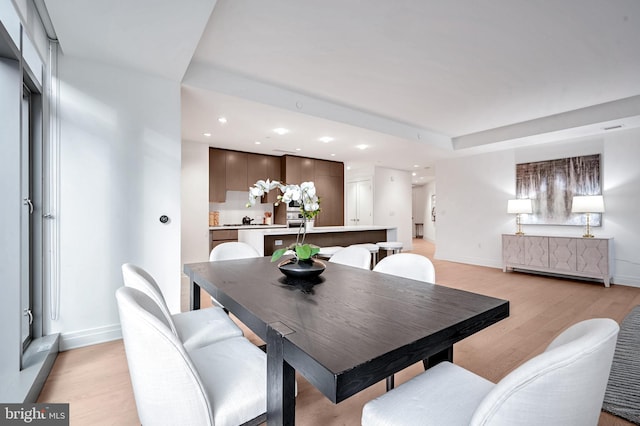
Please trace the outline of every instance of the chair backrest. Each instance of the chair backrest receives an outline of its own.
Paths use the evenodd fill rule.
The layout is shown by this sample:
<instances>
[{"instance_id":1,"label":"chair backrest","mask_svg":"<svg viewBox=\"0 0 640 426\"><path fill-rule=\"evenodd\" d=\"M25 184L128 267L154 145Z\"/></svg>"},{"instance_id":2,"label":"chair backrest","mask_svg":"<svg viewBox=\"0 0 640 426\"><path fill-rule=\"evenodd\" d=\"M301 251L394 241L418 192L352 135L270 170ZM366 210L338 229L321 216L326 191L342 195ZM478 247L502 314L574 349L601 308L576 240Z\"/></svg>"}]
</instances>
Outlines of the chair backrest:
<instances>
[{"instance_id":1,"label":"chair backrest","mask_svg":"<svg viewBox=\"0 0 640 426\"><path fill-rule=\"evenodd\" d=\"M619 327L615 320L601 318L582 321L568 328L555 339L551 343L543 353L533 358L514 370L500 381L486 396L476 409L471 422L472 425L560 425L564 426L597 425L613 358Z\"/></svg>"},{"instance_id":2,"label":"chair backrest","mask_svg":"<svg viewBox=\"0 0 640 426\"><path fill-rule=\"evenodd\" d=\"M261 257L259 254L254 248L248 244L243 242L227 242L218 245L211 250L209 258L210 261L230 260Z\"/></svg>"},{"instance_id":3,"label":"chair backrest","mask_svg":"<svg viewBox=\"0 0 640 426\"><path fill-rule=\"evenodd\" d=\"M398 253L383 258L374 266L373 270L379 272L430 283L435 283L435 270L433 264L427 257L412 253Z\"/></svg>"},{"instance_id":4,"label":"chair backrest","mask_svg":"<svg viewBox=\"0 0 640 426\"><path fill-rule=\"evenodd\" d=\"M361 246L350 246L339 250L334 253L328 261L332 263L336 263L366 269L370 269L371 259L371 254L369 250Z\"/></svg>"},{"instance_id":5,"label":"chair backrest","mask_svg":"<svg viewBox=\"0 0 640 426\"><path fill-rule=\"evenodd\" d=\"M156 303L170 325L171 330L177 335L177 331L170 312L159 286L153 277L144 269L136 265L130 263L126 263L121 266L123 277L124 286L137 289L145 294L149 297Z\"/></svg>"},{"instance_id":6,"label":"chair backrest","mask_svg":"<svg viewBox=\"0 0 640 426\"><path fill-rule=\"evenodd\" d=\"M166 424L195 425L213 425L213 413L212 406L196 369L180 341L173 333L155 301L139 290L128 287L121 287L116 291L116 295L128 365L139 418L143 425Z\"/></svg>"}]
</instances>

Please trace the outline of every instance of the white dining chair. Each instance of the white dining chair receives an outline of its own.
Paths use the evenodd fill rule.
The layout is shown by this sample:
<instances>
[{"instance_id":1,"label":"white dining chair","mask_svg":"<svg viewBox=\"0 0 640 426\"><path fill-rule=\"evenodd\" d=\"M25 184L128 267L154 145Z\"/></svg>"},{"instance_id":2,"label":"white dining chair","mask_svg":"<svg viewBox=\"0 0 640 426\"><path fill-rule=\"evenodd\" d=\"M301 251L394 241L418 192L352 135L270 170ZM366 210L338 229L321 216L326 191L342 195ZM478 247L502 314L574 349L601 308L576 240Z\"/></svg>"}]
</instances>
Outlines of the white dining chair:
<instances>
[{"instance_id":1,"label":"white dining chair","mask_svg":"<svg viewBox=\"0 0 640 426\"><path fill-rule=\"evenodd\" d=\"M260 257L259 253L250 245L246 243L233 241L235 242L228 242L219 244L210 251L209 261L231 260L251 258L255 258Z\"/></svg>"},{"instance_id":2,"label":"white dining chair","mask_svg":"<svg viewBox=\"0 0 640 426\"><path fill-rule=\"evenodd\" d=\"M367 403L363 409L362 426L445 425L449 426L486 425L499 426L528 425L574 426L597 425L612 362L619 326L613 319L600 318L586 320L571 326L554 339L544 352L521 365L495 384L461 367L446 361L441 363L383 395Z\"/></svg>"},{"instance_id":3,"label":"white dining chair","mask_svg":"<svg viewBox=\"0 0 640 426\"><path fill-rule=\"evenodd\" d=\"M338 251L343 249L345 247L339 246L323 246L325 247L320 247L320 251L316 254L316 257L323 259L329 259Z\"/></svg>"},{"instance_id":4,"label":"white dining chair","mask_svg":"<svg viewBox=\"0 0 640 426\"><path fill-rule=\"evenodd\" d=\"M170 327L182 341L187 350L198 348L220 340L243 335L242 331L221 307L213 307L179 313L171 314L156 280L145 269L130 263L122 264L123 281L126 287L131 287L143 292L155 302L167 321Z\"/></svg>"},{"instance_id":5,"label":"white dining chair","mask_svg":"<svg viewBox=\"0 0 640 426\"><path fill-rule=\"evenodd\" d=\"M366 269L370 269L371 259L371 253L367 248L360 246L349 246L336 251L329 260L330 263L335 263Z\"/></svg>"},{"instance_id":6,"label":"white dining chair","mask_svg":"<svg viewBox=\"0 0 640 426\"><path fill-rule=\"evenodd\" d=\"M116 291L116 296L128 366L139 419L143 425L189 425L234 426L244 424L256 425L266 421L267 355L242 336L225 340L188 352L174 333L157 303L144 293L134 288L122 287Z\"/></svg>"},{"instance_id":7,"label":"white dining chair","mask_svg":"<svg viewBox=\"0 0 640 426\"><path fill-rule=\"evenodd\" d=\"M431 283L435 283L435 269L432 263L427 257L411 253L398 253L384 257L374 266L373 271ZM394 375L387 377L386 384L387 390L394 389ZM428 361L424 359L423 363L426 371L428 367Z\"/></svg>"},{"instance_id":8,"label":"white dining chair","mask_svg":"<svg viewBox=\"0 0 640 426\"><path fill-rule=\"evenodd\" d=\"M374 271L431 283L435 283L435 269L432 263L427 257L412 253L399 253L384 257L378 262L373 269Z\"/></svg>"},{"instance_id":9,"label":"white dining chair","mask_svg":"<svg viewBox=\"0 0 640 426\"><path fill-rule=\"evenodd\" d=\"M260 257L259 253L249 244L242 242L233 241L231 242L221 243L213 248L210 253L209 261L218 261L235 260L252 258L256 258ZM210 296L213 305L223 309L225 309L221 303L212 296Z\"/></svg>"}]
</instances>

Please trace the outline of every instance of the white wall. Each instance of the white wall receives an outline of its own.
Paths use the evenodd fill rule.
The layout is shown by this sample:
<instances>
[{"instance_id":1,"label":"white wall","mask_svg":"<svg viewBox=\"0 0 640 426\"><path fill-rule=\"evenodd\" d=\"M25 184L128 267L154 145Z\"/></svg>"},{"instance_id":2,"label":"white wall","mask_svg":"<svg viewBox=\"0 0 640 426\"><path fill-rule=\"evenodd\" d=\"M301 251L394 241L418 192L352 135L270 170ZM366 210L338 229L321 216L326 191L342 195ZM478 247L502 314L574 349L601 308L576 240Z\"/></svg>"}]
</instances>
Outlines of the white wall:
<instances>
[{"instance_id":1,"label":"white wall","mask_svg":"<svg viewBox=\"0 0 640 426\"><path fill-rule=\"evenodd\" d=\"M114 293L122 284L120 265L125 262L133 262L143 267L156 277L171 310L178 311L180 296L180 183L181 163L180 114L180 83L76 58L62 56L59 60L61 152L60 230L61 262L60 318L46 324L46 332L61 332L63 349L119 337L119 322ZM161 224L158 218L166 214L171 220L166 224Z\"/></svg>"},{"instance_id":2,"label":"white wall","mask_svg":"<svg viewBox=\"0 0 640 426\"><path fill-rule=\"evenodd\" d=\"M181 199L182 221L181 228L182 264L207 261L209 252L209 237L208 222L209 202L208 198L209 190L209 146L205 144L189 141L182 141L182 176Z\"/></svg>"},{"instance_id":3,"label":"white wall","mask_svg":"<svg viewBox=\"0 0 640 426\"><path fill-rule=\"evenodd\" d=\"M0 263L0 283L2 296L0 300L0 343L0 378L6 379L5 374L20 371L20 359L22 339L21 334L21 285L22 281L21 258L21 215L24 208L22 203L21 172L20 104L22 79L18 61L0 58L0 129L2 152L0 159L0 195L3 201L0 210L0 255L2 259Z\"/></svg>"},{"instance_id":4,"label":"white wall","mask_svg":"<svg viewBox=\"0 0 640 426\"><path fill-rule=\"evenodd\" d=\"M410 172L380 167L375 167L375 172L373 185L374 189L373 201L374 219L374 225L397 226L398 240L403 243L404 250L412 250L412 221L411 217L412 213L412 209L411 205L412 201L411 178Z\"/></svg>"},{"instance_id":5,"label":"white wall","mask_svg":"<svg viewBox=\"0 0 640 426\"><path fill-rule=\"evenodd\" d=\"M637 164L640 157L640 129L632 129L574 141L561 141L526 149L515 149L438 162L436 169L436 178L438 187L437 202L437 233L436 258L446 260L496 267L501 267L501 234L515 232L515 217L506 213L507 200L515 196L515 165L519 163L590 154L602 152L602 177L606 211L603 216L603 227L593 228L596 235L615 237L615 262L614 283L640 286L640 225L637 220L640 203L640 169ZM584 229L571 226L542 226L528 225L523 228L524 233L581 236Z\"/></svg>"}]
</instances>

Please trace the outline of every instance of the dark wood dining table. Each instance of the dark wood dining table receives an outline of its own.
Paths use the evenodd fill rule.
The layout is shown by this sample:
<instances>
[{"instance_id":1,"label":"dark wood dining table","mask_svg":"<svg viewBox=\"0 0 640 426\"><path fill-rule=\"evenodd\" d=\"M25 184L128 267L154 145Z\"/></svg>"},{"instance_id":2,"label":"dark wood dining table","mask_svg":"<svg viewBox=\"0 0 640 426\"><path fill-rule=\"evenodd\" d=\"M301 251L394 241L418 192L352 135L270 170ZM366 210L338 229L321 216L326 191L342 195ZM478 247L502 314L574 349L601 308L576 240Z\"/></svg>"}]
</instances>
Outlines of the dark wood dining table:
<instances>
[{"instance_id":1,"label":"dark wood dining table","mask_svg":"<svg viewBox=\"0 0 640 426\"><path fill-rule=\"evenodd\" d=\"M334 263L326 262L326 270L312 281L293 280L284 276L269 257L186 264L184 270L191 280L191 309L200 308L200 287L210 294L267 343L267 424L272 425L295 425L295 370L299 373L334 403L338 403L360 391L421 360L431 364L444 360L453 360L453 344L507 317L509 313L509 301L469 292Z\"/></svg>"}]
</instances>

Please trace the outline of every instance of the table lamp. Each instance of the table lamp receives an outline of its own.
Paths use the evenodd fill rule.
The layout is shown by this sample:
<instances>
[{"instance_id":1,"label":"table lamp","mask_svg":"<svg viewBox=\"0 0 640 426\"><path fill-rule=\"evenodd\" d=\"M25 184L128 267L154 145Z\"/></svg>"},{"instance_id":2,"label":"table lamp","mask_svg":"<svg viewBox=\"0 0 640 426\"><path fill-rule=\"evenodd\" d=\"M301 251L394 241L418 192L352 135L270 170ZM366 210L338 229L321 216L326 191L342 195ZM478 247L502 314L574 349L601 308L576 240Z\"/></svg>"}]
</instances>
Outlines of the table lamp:
<instances>
[{"instance_id":1,"label":"table lamp","mask_svg":"<svg viewBox=\"0 0 640 426\"><path fill-rule=\"evenodd\" d=\"M595 236L590 231L590 213L600 213L604 212L604 204L602 195L593 195L589 196L574 196L572 202L572 213L586 213L586 231L583 237L586 238L592 238Z\"/></svg>"},{"instance_id":2,"label":"table lamp","mask_svg":"<svg viewBox=\"0 0 640 426\"><path fill-rule=\"evenodd\" d=\"M532 206L531 199L514 199L512 200L508 200L508 204L507 213L516 214L516 220L517 228L516 235L524 235L524 232L522 231L520 214L528 214L532 213Z\"/></svg>"}]
</instances>

